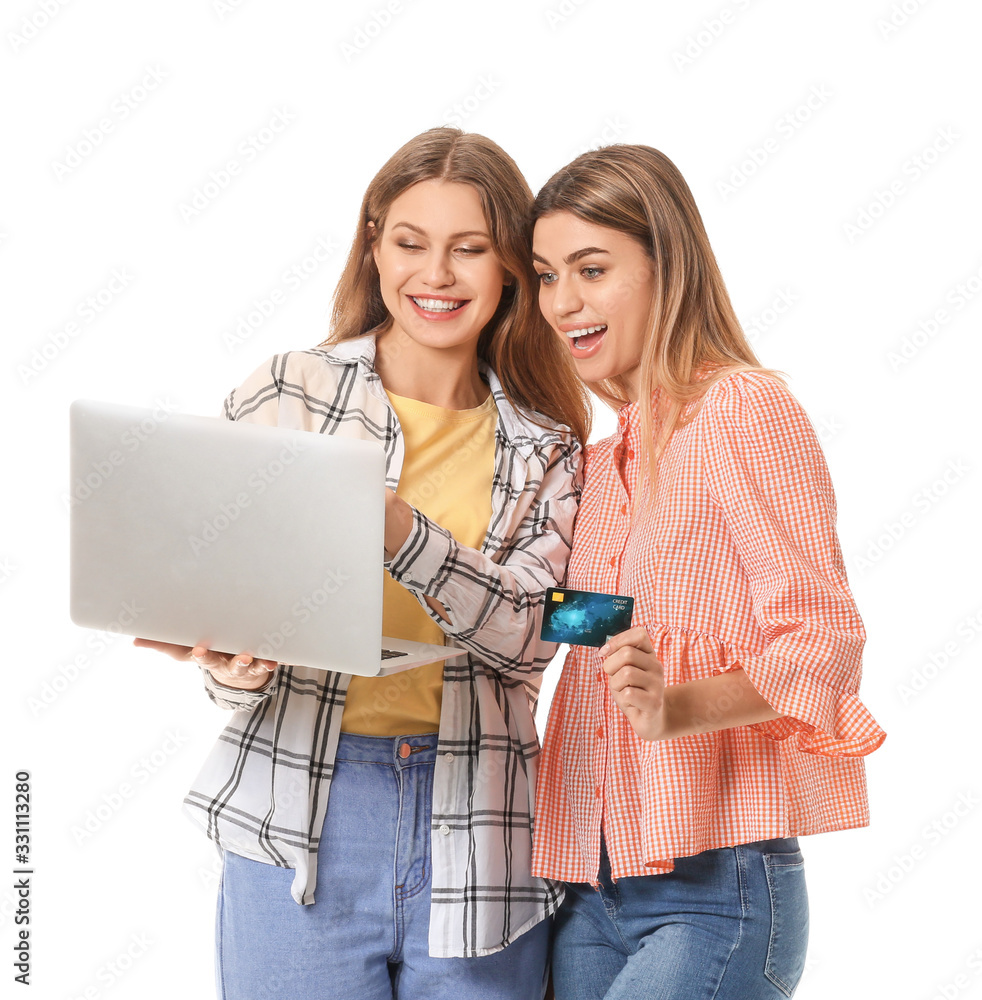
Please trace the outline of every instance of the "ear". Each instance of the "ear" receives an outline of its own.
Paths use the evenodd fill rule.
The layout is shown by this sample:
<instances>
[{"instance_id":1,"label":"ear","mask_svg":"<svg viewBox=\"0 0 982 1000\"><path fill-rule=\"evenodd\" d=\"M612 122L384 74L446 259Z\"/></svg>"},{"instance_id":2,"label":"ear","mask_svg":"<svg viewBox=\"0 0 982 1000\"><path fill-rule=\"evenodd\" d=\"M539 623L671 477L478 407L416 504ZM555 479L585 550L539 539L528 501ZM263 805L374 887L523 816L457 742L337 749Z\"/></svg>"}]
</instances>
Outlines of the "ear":
<instances>
[{"instance_id":1,"label":"ear","mask_svg":"<svg viewBox=\"0 0 982 1000\"><path fill-rule=\"evenodd\" d=\"M378 257L379 251L377 243L377 228L374 221L370 220L366 224L366 236L372 251L373 258L377 267L378 261Z\"/></svg>"},{"instance_id":2,"label":"ear","mask_svg":"<svg viewBox=\"0 0 982 1000\"><path fill-rule=\"evenodd\" d=\"M507 287L515 285L515 278L513 274L506 272L503 281L503 287Z\"/></svg>"}]
</instances>

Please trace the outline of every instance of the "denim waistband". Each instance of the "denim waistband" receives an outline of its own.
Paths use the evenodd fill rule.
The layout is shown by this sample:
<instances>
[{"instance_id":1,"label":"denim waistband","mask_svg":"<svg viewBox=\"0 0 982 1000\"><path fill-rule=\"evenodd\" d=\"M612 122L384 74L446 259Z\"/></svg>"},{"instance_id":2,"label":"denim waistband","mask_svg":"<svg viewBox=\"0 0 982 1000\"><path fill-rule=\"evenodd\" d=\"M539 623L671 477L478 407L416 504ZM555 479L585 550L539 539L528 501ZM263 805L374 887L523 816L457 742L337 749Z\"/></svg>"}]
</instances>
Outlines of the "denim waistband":
<instances>
[{"instance_id":1,"label":"denim waistband","mask_svg":"<svg viewBox=\"0 0 982 1000\"><path fill-rule=\"evenodd\" d=\"M388 764L400 768L434 763L436 758L439 734L435 733L390 737L370 736L347 733L340 733L336 760L341 761Z\"/></svg>"}]
</instances>

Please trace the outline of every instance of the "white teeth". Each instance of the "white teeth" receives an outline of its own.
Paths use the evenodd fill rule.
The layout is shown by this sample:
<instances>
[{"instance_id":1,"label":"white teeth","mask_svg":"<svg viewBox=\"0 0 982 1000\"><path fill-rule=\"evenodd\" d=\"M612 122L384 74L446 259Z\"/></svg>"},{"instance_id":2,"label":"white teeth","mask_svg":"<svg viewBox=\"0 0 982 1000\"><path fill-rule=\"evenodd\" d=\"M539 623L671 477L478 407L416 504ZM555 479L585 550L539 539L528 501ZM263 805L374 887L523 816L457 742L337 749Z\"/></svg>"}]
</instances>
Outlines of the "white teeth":
<instances>
[{"instance_id":1,"label":"white teeth","mask_svg":"<svg viewBox=\"0 0 982 1000\"><path fill-rule=\"evenodd\" d=\"M433 312L452 311L460 307L465 300L449 300L422 298L411 296L414 302L422 309Z\"/></svg>"},{"instance_id":2,"label":"white teeth","mask_svg":"<svg viewBox=\"0 0 982 1000\"><path fill-rule=\"evenodd\" d=\"M568 331L567 336L572 339L598 332L606 329L606 324L602 325L594 326Z\"/></svg>"}]
</instances>

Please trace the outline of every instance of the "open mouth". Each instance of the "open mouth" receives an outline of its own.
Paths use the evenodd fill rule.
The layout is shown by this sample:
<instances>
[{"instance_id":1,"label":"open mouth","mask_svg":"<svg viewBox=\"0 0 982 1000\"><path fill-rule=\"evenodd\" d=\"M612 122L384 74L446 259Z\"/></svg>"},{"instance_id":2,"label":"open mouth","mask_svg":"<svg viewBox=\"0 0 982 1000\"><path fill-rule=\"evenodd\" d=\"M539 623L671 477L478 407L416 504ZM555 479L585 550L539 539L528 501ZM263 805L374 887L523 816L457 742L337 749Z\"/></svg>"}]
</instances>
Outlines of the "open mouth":
<instances>
[{"instance_id":1,"label":"open mouth","mask_svg":"<svg viewBox=\"0 0 982 1000\"><path fill-rule=\"evenodd\" d=\"M409 297L416 306L423 312L446 314L455 312L464 307L471 300L461 299L442 299L419 297L410 295Z\"/></svg>"},{"instance_id":2,"label":"open mouth","mask_svg":"<svg viewBox=\"0 0 982 1000\"><path fill-rule=\"evenodd\" d=\"M606 324L602 324L567 331L566 336L571 340L571 347L573 351L585 351L597 345L602 339L607 329Z\"/></svg>"}]
</instances>

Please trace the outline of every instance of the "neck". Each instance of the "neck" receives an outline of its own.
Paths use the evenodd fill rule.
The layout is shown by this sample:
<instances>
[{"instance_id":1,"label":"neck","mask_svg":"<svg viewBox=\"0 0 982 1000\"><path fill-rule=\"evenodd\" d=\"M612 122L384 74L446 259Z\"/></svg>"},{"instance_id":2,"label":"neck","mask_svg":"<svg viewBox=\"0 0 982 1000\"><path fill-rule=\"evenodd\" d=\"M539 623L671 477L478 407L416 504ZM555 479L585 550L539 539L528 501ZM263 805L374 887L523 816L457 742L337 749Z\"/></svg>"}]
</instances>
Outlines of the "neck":
<instances>
[{"instance_id":1,"label":"neck","mask_svg":"<svg viewBox=\"0 0 982 1000\"><path fill-rule=\"evenodd\" d=\"M488 388L480 376L475 344L469 344L448 348L428 347L413 340L397 327L392 324L376 336L375 369L386 389L394 394L449 409L470 409L478 406L488 397Z\"/></svg>"}]
</instances>

